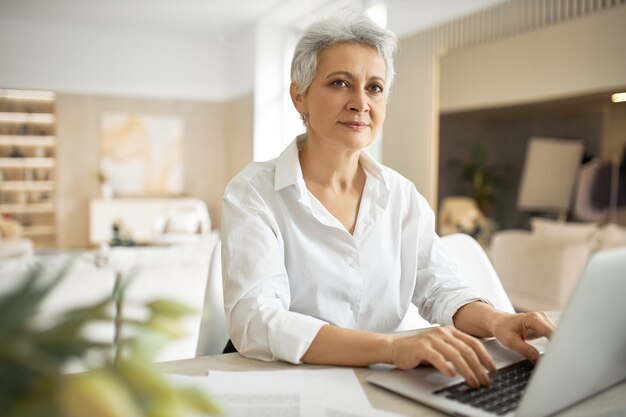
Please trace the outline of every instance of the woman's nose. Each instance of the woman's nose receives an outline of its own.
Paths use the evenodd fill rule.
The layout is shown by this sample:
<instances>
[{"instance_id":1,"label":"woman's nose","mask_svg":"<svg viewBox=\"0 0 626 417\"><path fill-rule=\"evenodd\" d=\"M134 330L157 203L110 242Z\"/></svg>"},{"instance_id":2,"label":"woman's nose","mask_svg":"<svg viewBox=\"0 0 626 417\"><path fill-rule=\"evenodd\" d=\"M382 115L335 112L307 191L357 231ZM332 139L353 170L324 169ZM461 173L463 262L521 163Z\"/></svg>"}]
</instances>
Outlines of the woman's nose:
<instances>
[{"instance_id":1,"label":"woman's nose","mask_svg":"<svg viewBox=\"0 0 626 417\"><path fill-rule=\"evenodd\" d=\"M368 111L369 107L368 98L365 91L360 90L354 92L351 97L347 107L350 111L363 112Z\"/></svg>"}]
</instances>

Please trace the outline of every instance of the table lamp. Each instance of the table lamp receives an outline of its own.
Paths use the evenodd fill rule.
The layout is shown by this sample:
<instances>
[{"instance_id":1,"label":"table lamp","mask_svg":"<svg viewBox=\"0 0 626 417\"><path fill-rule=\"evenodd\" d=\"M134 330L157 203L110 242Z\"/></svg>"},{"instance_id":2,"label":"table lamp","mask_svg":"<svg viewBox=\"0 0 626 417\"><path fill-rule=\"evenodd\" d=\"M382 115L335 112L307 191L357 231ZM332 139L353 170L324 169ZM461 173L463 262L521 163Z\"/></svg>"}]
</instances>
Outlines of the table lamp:
<instances>
[{"instance_id":1,"label":"table lamp","mask_svg":"<svg viewBox=\"0 0 626 417\"><path fill-rule=\"evenodd\" d=\"M584 145L581 140L540 137L531 137L528 143L517 202L518 208L523 211L557 213L559 220L564 221L571 204L574 185L583 154Z\"/></svg>"}]
</instances>

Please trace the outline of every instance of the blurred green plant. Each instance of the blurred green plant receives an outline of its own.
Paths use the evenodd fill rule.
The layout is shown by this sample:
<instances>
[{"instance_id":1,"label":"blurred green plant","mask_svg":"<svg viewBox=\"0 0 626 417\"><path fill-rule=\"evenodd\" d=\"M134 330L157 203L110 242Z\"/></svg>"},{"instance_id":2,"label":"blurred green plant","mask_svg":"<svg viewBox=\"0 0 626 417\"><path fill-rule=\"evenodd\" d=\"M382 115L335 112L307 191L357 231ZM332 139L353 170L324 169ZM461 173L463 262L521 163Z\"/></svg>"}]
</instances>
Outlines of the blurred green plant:
<instances>
[{"instance_id":1,"label":"blurred green plant","mask_svg":"<svg viewBox=\"0 0 626 417\"><path fill-rule=\"evenodd\" d=\"M39 308L47 296L69 271L74 261L69 261L51 273L47 268L35 267L22 277L24 282L14 290L0 297L0 409L4 417L166 417L203 414L219 415L222 411L205 393L194 388L182 388L171 385L151 359L158 350L170 340L181 336L181 318L195 312L184 305L170 300L156 300L146 304L149 315L145 320L129 320L122 316L122 294L130 278L123 280L118 273L112 295L92 305L67 311L54 319L46 318L47 325L38 325L36 318ZM81 332L87 324L106 321L113 324L115 331L114 339L109 343L95 342L85 337ZM71 360L80 362L87 371L73 374L64 373L63 369ZM127 327L131 328L130 337L123 337Z\"/></svg>"},{"instance_id":2,"label":"blurred green plant","mask_svg":"<svg viewBox=\"0 0 626 417\"><path fill-rule=\"evenodd\" d=\"M99 184L103 184L108 182L109 178L107 174L102 170L98 170L93 173L94 180L95 179Z\"/></svg>"},{"instance_id":3,"label":"blurred green plant","mask_svg":"<svg viewBox=\"0 0 626 417\"><path fill-rule=\"evenodd\" d=\"M449 161L449 166L461 169L461 178L469 182L472 190L472 196L476 201L479 207L484 214L490 216L492 205L494 201L494 187L500 185L504 185L503 175L508 169L508 167L501 167L487 164L487 149L482 145L474 145L471 150L471 156L469 160L453 159Z\"/></svg>"}]
</instances>

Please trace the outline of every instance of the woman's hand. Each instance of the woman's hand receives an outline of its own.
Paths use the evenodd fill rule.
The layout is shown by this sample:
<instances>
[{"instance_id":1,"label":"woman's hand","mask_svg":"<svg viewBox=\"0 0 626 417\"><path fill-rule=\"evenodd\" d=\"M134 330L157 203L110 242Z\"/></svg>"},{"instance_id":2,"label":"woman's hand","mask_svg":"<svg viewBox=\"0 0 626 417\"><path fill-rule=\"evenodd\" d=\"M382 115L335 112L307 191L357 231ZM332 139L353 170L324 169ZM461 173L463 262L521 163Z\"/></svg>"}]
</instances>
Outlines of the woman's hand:
<instances>
[{"instance_id":1,"label":"woman's hand","mask_svg":"<svg viewBox=\"0 0 626 417\"><path fill-rule=\"evenodd\" d=\"M539 359L540 355L536 348L524 341L529 340L533 340L544 336L550 338L555 328L545 312L534 312L530 313L507 314L499 317L493 321L491 333L505 346L520 353L530 361L536 363Z\"/></svg>"},{"instance_id":2,"label":"woman's hand","mask_svg":"<svg viewBox=\"0 0 626 417\"><path fill-rule=\"evenodd\" d=\"M551 337L555 327L544 312L517 313L516 314L500 311L483 302L472 302L460 308L454 316L455 327L467 333L480 337L494 337L505 346L520 353L535 364L539 358L539 352L525 341L543 337Z\"/></svg>"},{"instance_id":3,"label":"woman's hand","mask_svg":"<svg viewBox=\"0 0 626 417\"><path fill-rule=\"evenodd\" d=\"M476 388L482 385L489 385L489 379L487 375L487 370L494 371L495 367L493 360L479 340L462 332L451 326L446 326L429 329L412 336L399 336L394 338L391 344L391 363L401 369L410 369L425 363L431 364L443 374L450 377L458 373L464 378L469 385ZM504 322L501 331L505 332Z\"/></svg>"}]
</instances>

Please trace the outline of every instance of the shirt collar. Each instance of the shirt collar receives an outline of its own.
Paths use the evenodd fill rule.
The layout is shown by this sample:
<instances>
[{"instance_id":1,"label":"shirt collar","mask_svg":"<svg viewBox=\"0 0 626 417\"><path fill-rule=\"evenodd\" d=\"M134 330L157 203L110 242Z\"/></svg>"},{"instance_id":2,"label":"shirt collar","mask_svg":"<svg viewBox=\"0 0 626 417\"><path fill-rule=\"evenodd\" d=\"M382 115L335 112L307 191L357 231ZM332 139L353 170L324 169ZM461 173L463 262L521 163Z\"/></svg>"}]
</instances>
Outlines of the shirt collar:
<instances>
[{"instance_id":1,"label":"shirt collar","mask_svg":"<svg viewBox=\"0 0 626 417\"><path fill-rule=\"evenodd\" d=\"M278 191L291 185L296 185L301 182L304 183L302 172L299 160L299 150L306 140L306 134L301 134L294 139L282 152L276 161L275 182L274 186L276 191Z\"/></svg>"},{"instance_id":2,"label":"shirt collar","mask_svg":"<svg viewBox=\"0 0 626 417\"><path fill-rule=\"evenodd\" d=\"M291 185L304 185L302 171L299 160L299 152L307 138L305 134L301 134L294 139L283 151L277 159L274 185L276 192ZM388 189L389 185L387 176L381 165L363 150L360 155L360 161L367 174L373 176L377 179Z\"/></svg>"}]
</instances>

